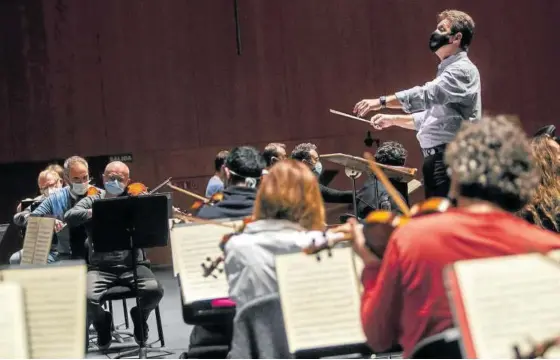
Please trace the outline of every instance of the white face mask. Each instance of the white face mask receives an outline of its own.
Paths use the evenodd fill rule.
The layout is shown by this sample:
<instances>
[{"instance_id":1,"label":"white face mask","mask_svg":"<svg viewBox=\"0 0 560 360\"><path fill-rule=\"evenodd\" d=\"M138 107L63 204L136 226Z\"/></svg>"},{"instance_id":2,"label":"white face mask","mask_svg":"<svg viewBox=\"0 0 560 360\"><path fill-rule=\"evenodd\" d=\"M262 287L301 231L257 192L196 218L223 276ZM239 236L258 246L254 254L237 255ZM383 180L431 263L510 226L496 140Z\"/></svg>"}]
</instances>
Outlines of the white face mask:
<instances>
[{"instance_id":1,"label":"white face mask","mask_svg":"<svg viewBox=\"0 0 560 360\"><path fill-rule=\"evenodd\" d=\"M89 182L85 182L87 183L71 183L71 191L75 194L80 196L85 195L89 187Z\"/></svg>"},{"instance_id":2,"label":"white face mask","mask_svg":"<svg viewBox=\"0 0 560 360\"><path fill-rule=\"evenodd\" d=\"M49 196L58 190L60 188L55 187L51 187L49 188L43 189L41 192L43 195L48 197Z\"/></svg>"}]
</instances>

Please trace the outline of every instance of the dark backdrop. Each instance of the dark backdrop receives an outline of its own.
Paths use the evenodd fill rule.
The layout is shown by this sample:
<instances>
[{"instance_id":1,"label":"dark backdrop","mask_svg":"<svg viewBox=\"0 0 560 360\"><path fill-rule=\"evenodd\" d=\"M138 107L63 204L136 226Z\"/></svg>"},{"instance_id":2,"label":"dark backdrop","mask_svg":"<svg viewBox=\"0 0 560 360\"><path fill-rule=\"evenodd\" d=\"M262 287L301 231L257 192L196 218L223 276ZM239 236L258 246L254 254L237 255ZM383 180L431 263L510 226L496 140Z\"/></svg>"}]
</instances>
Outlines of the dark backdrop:
<instances>
[{"instance_id":1,"label":"dark backdrop","mask_svg":"<svg viewBox=\"0 0 560 360\"><path fill-rule=\"evenodd\" d=\"M344 152L361 155L367 126L328 114L328 108L349 111L357 100L389 93L432 79L438 62L426 45L442 6L466 10L475 18L477 29L470 55L481 71L484 110L520 114L525 128L531 132L545 124L556 122L559 49L556 38L560 0L514 2L507 0L390 0L239 0L242 54L236 52L233 0L128 0L5 0L0 2L0 163L22 163L1 168L0 221L7 221L16 196L33 193L38 166L23 163L59 159L75 154L90 156L117 153L133 153L132 176L151 186L170 176L190 180L201 193L211 171L215 152L243 143L261 147L272 140L286 142L290 147L305 140L318 143L320 152ZM419 168L420 156L413 132L393 128L377 135L382 140L401 140L411 152L409 164ZM349 184L341 174L332 184L342 188Z\"/></svg>"}]
</instances>

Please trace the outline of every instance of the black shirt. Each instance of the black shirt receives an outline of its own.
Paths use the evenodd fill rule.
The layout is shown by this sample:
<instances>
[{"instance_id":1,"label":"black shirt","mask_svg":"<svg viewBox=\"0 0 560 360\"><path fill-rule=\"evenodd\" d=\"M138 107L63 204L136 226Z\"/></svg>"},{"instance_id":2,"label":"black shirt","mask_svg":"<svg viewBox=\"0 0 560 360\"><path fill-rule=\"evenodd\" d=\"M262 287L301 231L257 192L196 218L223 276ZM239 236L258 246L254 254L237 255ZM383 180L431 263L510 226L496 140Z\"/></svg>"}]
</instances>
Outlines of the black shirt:
<instances>
[{"instance_id":1,"label":"black shirt","mask_svg":"<svg viewBox=\"0 0 560 360\"><path fill-rule=\"evenodd\" d=\"M363 186L357 193L358 201L357 199L358 214L359 218L365 218L372 210L384 210L401 212L393 198L389 194L383 184L374 177L370 177ZM400 194L405 203L408 205L408 186L406 182L402 182L390 179L390 181Z\"/></svg>"},{"instance_id":2,"label":"black shirt","mask_svg":"<svg viewBox=\"0 0 560 360\"><path fill-rule=\"evenodd\" d=\"M234 219L246 217L252 214L254 204L256 197L257 189L239 186L228 186L223 192L224 197L223 200L213 205L206 205L199 210L197 217L205 219L222 219L227 218Z\"/></svg>"}]
</instances>

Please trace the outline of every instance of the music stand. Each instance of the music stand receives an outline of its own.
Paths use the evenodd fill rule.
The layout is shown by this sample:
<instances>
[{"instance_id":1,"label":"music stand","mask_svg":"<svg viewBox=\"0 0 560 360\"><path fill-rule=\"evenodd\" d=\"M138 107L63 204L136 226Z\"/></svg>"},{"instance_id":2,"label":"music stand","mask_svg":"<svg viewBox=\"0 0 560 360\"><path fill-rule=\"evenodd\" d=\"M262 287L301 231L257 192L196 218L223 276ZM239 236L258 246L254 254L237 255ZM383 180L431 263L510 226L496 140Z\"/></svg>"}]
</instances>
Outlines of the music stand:
<instances>
[{"instance_id":1,"label":"music stand","mask_svg":"<svg viewBox=\"0 0 560 360\"><path fill-rule=\"evenodd\" d=\"M168 197L159 193L158 195L147 195L132 197L120 197L96 200L93 204L92 211L92 241L94 252L109 252L127 250L132 252L131 261L133 276L133 283L136 301L140 314L144 314L139 298L138 287L137 260L137 250L156 247L167 246L169 234L168 215ZM139 358L146 358L145 340L139 343ZM142 334L144 334L144 320L140 324Z\"/></svg>"}]
</instances>

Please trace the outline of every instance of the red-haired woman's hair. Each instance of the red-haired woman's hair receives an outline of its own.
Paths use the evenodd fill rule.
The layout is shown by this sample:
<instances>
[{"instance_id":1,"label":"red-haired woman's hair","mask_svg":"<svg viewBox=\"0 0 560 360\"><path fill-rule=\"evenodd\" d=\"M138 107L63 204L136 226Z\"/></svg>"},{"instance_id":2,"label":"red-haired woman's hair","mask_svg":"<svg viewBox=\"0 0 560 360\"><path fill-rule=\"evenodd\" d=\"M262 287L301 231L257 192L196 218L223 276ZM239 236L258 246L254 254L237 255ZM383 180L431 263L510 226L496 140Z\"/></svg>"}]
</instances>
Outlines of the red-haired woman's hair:
<instances>
[{"instance_id":1,"label":"red-haired woman's hair","mask_svg":"<svg viewBox=\"0 0 560 360\"><path fill-rule=\"evenodd\" d=\"M307 166L301 162L292 160L283 160L272 166L260 185L255 203L254 216L255 220L268 219L279 219L288 220L299 224L307 230L323 230L325 226L325 209L317 179Z\"/></svg>"}]
</instances>

